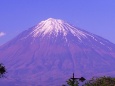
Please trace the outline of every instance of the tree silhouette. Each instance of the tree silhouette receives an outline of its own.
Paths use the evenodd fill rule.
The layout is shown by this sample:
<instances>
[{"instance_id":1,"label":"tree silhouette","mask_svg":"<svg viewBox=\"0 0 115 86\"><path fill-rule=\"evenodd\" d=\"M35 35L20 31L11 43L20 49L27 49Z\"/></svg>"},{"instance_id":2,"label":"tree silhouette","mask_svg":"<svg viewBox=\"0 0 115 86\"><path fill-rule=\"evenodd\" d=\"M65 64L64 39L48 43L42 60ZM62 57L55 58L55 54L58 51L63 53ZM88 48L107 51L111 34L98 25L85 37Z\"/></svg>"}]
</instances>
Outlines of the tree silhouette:
<instances>
[{"instance_id":1,"label":"tree silhouette","mask_svg":"<svg viewBox=\"0 0 115 86\"><path fill-rule=\"evenodd\" d=\"M6 69L4 65L2 64L0 64L0 78L5 77L4 74L6 73Z\"/></svg>"}]
</instances>

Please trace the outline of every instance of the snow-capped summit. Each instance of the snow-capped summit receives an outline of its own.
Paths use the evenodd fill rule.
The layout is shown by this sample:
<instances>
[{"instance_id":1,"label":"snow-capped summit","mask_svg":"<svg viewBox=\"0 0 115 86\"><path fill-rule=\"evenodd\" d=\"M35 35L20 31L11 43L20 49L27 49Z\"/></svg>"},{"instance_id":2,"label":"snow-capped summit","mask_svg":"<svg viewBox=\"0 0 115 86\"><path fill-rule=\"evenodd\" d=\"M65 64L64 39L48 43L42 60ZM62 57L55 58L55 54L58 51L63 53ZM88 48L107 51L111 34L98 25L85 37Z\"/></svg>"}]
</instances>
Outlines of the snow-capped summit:
<instances>
[{"instance_id":1,"label":"snow-capped summit","mask_svg":"<svg viewBox=\"0 0 115 86\"><path fill-rule=\"evenodd\" d=\"M0 47L0 62L4 64L6 67L8 72L6 76L8 77L7 81L3 80L3 83L0 79L0 85L3 86L61 86L66 83L67 79L71 78L74 71L76 77L81 77L90 78L94 76L104 76L108 75L111 76L115 76L115 44L114 44L103 38L94 34L88 32L84 30L79 29L73 26L62 20L58 19L49 18L49 19L40 22L40 23L33 27L23 32L16 37L12 40L5 44L1 46Z\"/></svg>"},{"instance_id":2,"label":"snow-capped summit","mask_svg":"<svg viewBox=\"0 0 115 86\"><path fill-rule=\"evenodd\" d=\"M77 29L66 22L60 19L48 18L50 19L44 20L46 21L41 21L39 24L34 27L35 29L30 33L34 36L32 37L36 37L42 35L43 36L48 35L52 35L52 34L56 36L58 36L60 34L64 35L62 36L67 36L68 32L70 35L70 33L74 35L74 36L81 37L86 37L86 34L84 32Z\"/></svg>"}]
</instances>

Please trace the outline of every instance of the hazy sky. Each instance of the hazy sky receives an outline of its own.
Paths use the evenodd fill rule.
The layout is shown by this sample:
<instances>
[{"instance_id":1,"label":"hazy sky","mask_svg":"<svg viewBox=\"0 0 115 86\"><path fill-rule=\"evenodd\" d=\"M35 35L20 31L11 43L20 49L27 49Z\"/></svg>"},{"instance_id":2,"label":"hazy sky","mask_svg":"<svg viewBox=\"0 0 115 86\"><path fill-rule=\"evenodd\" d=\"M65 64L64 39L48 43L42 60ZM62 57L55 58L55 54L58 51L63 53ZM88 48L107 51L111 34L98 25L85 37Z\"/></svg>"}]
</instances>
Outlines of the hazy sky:
<instances>
[{"instance_id":1,"label":"hazy sky","mask_svg":"<svg viewBox=\"0 0 115 86\"><path fill-rule=\"evenodd\" d=\"M115 43L115 0L0 0L0 45L10 40L20 33L21 32L35 25L40 22L40 21L45 20L48 18L55 18L64 20L74 25L75 26L83 29L98 35L107 39L114 43Z\"/></svg>"}]
</instances>

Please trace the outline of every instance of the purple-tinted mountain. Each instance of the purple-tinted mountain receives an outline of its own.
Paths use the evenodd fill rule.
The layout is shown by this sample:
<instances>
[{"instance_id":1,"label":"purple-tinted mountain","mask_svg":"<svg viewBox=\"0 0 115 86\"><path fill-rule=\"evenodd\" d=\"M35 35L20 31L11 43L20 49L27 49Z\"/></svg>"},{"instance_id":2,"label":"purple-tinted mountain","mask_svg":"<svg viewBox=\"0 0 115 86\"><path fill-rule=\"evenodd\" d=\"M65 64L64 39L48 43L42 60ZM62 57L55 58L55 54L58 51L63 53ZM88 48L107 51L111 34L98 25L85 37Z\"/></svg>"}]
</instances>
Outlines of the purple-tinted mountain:
<instances>
[{"instance_id":1,"label":"purple-tinted mountain","mask_svg":"<svg viewBox=\"0 0 115 86\"><path fill-rule=\"evenodd\" d=\"M62 20L50 18L46 20L41 22L35 26L23 32L16 37L12 40L8 42L1 46L0 47L0 62L4 64L7 68L8 73L6 74L7 78L5 79L1 79L0 82L1 83L5 86L60 86L63 84L65 84L67 79L71 77L73 72L75 73L75 77L81 77L90 78L94 76L104 76L102 75L109 76L115 76L115 44L114 44L103 38L94 34L90 33L86 31L75 27Z\"/></svg>"}]
</instances>

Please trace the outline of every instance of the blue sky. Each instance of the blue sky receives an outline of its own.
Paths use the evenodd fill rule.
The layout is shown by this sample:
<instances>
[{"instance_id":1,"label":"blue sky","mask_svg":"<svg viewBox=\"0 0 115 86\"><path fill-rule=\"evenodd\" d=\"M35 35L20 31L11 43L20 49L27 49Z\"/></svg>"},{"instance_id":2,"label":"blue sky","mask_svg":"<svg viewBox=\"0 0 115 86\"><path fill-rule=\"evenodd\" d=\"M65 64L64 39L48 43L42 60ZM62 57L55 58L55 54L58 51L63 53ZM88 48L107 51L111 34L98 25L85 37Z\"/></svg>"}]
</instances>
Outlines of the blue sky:
<instances>
[{"instance_id":1,"label":"blue sky","mask_svg":"<svg viewBox=\"0 0 115 86\"><path fill-rule=\"evenodd\" d=\"M23 31L35 25L40 22L40 21L45 20L48 18L55 18L64 20L74 25L75 26L83 29L93 33L107 39L112 42L115 43L115 0L1 0L0 3L0 44L1 46L4 42L5 43L10 40Z\"/></svg>"}]
</instances>

